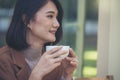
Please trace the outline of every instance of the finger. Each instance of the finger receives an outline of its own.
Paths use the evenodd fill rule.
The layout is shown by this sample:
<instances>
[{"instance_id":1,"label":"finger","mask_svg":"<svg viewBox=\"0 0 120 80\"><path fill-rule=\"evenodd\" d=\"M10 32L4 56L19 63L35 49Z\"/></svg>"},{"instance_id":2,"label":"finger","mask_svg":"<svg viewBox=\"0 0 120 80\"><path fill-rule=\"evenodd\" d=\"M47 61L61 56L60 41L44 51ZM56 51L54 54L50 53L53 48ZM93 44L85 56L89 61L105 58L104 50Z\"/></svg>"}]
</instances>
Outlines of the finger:
<instances>
[{"instance_id":1,"label":"finger","mask_svg":"<svg viewBox=\"0 0 120 80\"><path fill-rule=\"evenodd\" d=\"M62 62L59 62L54 64L54 69L62 64L60 63Z\"/></svg>"},{"instance_id":2,"label":"finger","mask_svg":"<svg viewBox=\"0 0 120 80\"><path fill-rule=\"evenodd\" d=\"M70 57L66 57L66 60L71 61L74 59Z\"/></svg>"},{"instance_id":3,"label":"finger","mask_svg":"<svg viewBox=\"0 0 120 80\"><path fill-rule=\"evenodd\" d=\"M73 59L72 62L74 62L78 63L79 61L77 59Z\"/></svg>"},{"instance_id":4,"label":"finger","mask_svg":"<svg viewBox=\"0 0 120 80\"><path fill-rule=\"evenodd\" d=\"M70 64L76 68L78 65L78 63L74 62L70 62Z\"/></svg>"},{"instance_id":5,"label":"finger","mask_svg":"<svg viewBox=\"0 0 120 80\"><path fill-rule=\"evenodd\" d=\"M77 67L78 66L78 62L80 62L76 59L78 58L75 58L70 62L72 66Z\"/></svg>"},{"instance_id":6,"label":"finger","mask_svg":"<svg viewBox=\"0 0 120 80\"><path fill-rule=\"evenodd\" d=\"M53 60L55 63L60 62L62 62L62 58L61 57L57 57L59 58L56 58Z\"/></svg>"},{"instance_id":7,"label":"finger","mask_svg":"<svg viewBox=\"0 0 120 80\"><path fill-rule=\"evenodd\" d=\"M67 54L69 52L65 50L58 50L60 51L56 52L50 56L53 58L59 57L61 55Z\"/></svg>"},{"instance_id":8,"label":"finger","mask_svg":"<svg viewBox=\"0 0 120 80\"><path fill-rule=\"evenodd\" d=\"M79 62L77 58L73 58L67 57L66 59L71 62L75 62L78 63Z\"/></svg>"},{"instance_id":9,"label":"finger","mask_svg":"<svg viewBox=\"0 0 120 80\"><path fill-rule=\"evenodd\" d=\"M61 65L61 62L57 62L59 63L54 63L54 64L50 66L51 71L52 70Z\"/></svg>"},{"instance_id":10,"label":"finger","mask_svg":"<svg viewBox=\"0 0 120 80\"><path fill-rule=\"evenodd\" d=\"M61 46L57 47L56 47L52 49L49 51L47 51L48 54L52 54L58 51L63 47Z\"/></svg>"},{"instance_id":11,"label":"finger","mask_svg":"<svg viewBox=\"0 0 120 80\"><path fill-rule=\"evenodd\" d=\"M72 48L69 49L70 53L71 58L72 57L76 57L75 53L72 49Z\"/></svg>"}]
</instances>

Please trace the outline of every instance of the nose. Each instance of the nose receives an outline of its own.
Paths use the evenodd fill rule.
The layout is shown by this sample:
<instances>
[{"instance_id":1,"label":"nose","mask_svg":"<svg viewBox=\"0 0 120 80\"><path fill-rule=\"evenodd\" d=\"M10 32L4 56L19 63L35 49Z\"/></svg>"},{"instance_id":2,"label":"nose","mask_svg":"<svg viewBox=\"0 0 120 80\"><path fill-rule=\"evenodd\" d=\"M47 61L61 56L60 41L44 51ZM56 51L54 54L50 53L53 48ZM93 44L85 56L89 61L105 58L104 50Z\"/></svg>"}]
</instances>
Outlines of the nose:
<instances>
[{"instance_id":1,"label":"nose","mask_svg":"<svg viewBox=\"0 0 120 80\"><path fill-rule=\"evenodd\" d=\"M53 22L53 26L57 28L60 26L60 25L57 19L56 18Z\"/></svg>"}]
</instances>

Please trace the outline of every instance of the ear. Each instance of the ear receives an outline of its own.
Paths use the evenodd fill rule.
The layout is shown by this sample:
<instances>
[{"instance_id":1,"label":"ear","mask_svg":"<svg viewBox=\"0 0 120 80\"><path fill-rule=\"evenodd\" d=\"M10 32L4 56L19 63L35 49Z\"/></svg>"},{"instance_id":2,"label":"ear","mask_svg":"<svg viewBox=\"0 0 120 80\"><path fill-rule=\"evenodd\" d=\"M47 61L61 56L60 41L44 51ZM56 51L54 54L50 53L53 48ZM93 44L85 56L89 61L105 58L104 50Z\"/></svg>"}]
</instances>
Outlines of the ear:
<instances>
[{"instance_id":1,"label":"ear","mask_svg":"<svg viewBox=\"0 0 120 80\"><path fill-rule=\"evenodd\" d=\"M22 20L25 25L27 25L26 16L24 13L22 16Z\"/></svg>"},{"instance_id":2,"label":"ear","mask_svg":"<svg viewBox=\"0 0 120 80\"><path fill-rule=\"evenodd\" d=\"M22 16L22 20L24 24L25 26L26 24L26 27L30 28L30 21L28 24L27 19L27 17L24 13Z\"/></svg>"}]
</instances>

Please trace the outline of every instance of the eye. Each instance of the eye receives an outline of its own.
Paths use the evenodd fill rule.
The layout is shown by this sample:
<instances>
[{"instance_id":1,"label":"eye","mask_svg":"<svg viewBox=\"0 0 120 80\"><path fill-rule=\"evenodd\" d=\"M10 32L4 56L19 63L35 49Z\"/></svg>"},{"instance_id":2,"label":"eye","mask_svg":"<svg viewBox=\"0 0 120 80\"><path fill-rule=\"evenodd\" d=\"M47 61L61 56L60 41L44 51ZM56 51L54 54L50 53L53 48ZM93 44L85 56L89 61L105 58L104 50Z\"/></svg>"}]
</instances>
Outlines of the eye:
<instances>
[{"instance_id":1,"label":"eye","mask_svg":"<svg viewBox=\"0 0 120 80\"><path fill-rule=\"evenodd\" d=\"M53 18L53 15L48 15L47 17L51 19Z\"/></svg>"}]
</instances>

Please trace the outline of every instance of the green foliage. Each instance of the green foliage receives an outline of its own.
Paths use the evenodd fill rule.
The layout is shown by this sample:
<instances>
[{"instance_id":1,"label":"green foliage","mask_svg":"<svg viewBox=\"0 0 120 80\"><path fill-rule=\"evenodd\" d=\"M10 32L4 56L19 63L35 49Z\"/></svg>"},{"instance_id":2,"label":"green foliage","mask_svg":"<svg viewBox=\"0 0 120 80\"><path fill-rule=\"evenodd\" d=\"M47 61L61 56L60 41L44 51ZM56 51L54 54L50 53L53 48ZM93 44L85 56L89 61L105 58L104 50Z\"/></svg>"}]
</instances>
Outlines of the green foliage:
<instances>
[{"instance_id":1,"label":"green foliage","mask_svg":"<svg viewBox=\"0 0 120 80\"><path fill-rule=\"evenodd\" d=\"M84 63L83 66L82 77L95 77L97 73L96 63L97 59L97 51L93 49L85 49L83 63Z\"/></svg>"}]
</instances>

